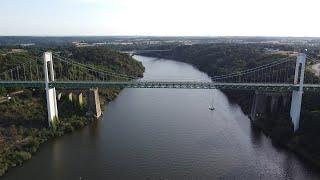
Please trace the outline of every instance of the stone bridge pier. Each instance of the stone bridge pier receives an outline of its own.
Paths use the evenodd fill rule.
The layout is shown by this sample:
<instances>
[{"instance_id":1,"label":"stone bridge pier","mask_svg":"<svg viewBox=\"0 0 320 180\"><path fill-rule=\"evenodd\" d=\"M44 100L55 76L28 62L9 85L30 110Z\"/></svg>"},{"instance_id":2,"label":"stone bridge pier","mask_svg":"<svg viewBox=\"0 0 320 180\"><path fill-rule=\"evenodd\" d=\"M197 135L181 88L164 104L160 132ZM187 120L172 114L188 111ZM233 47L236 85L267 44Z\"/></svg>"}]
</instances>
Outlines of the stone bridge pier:
<instances>
[{"instance_id":1,"label":"stone bridge pier","mask_svg":"<svg viewBox=\"0 0 320 180\"><path fill-rule=\"evenodd\" d=\"M93 116L97 118L101 117L102 113L101 108L99 95L98 90L98 88L94 89L91 89L84 92L83 91L75 90L67 90L59 91L57 96L57 100L60 102L63 96L67 96L67 99L72 102L76 103L80 103L79 104L80 107L84 107L85 103L85 99L86 99L88 111L87 110L87 114Z\"/></svg>"},{"instance_id":2,"label":"stone bridge pier","mask_svg":"<svg viewBox=\"0 0 320 180\"><path fill-rule=\"evenodd\" d=\"M250 117L253 121L262 116L268 114L276 114L284 112L289 110L290 101L290 94L288 93L274 92L267 92L255 91L255 92L252 104L251 109Z\"/></svg>"},{"instance_id":3,"label":"stone bridge pier","mask_svg":"<svg viewBox=\"0 0 320 180\"><path fill-rule=\"evenodd\" d=\"M88 91L87 92L88 109L88 113L89 115L93 115L96 118L100 118L102 114L101 108L99 95L98 88L94 88L96 89L91 89Z\"/></svg>"},{"instance_id":4,"label":"stone bridge pier","mask_svg":"<svg viewBox=\"0 0 320 180\"><path fill-rule=\"evenodd\" d=\"M58 91L57 96L57 100L60 101L62 100L62 97L66 95L69 101L74 102L78 102L80 107L83 107L84 105L84 99L83 92L81 91L77 91L69 90L71 91L65 90L63 91Z\"/></svg>"}]
</instances>

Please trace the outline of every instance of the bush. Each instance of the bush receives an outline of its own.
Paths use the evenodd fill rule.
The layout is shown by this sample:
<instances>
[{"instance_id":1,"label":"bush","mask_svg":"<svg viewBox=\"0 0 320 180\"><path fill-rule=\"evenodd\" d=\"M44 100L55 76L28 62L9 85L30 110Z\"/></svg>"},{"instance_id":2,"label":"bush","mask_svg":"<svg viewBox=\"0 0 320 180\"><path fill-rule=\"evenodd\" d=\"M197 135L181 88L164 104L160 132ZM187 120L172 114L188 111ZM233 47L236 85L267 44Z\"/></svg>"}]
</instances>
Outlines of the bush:
<instances>
[{"instance_id":1,"label":"bush","mask_svg":"<svg viewBox=\"0 0 320 180\"><path fill-rule=\"evenodd\" d=\"M35 153L38 149L40 145L40 142L38 138L36 137L29 136L25 139L24 139L23 143L22 148L28 152L33 153Z\"/></svg>"},{"instance_id":2,"label":"bush","mask_svg":"<svg viewBox=\"0 0 320 180\"><path fill-rule=\"evenodd\" d=\"M32 97L32 91L28 89L24 90L24 91L21 96L23 99L31 99Z\"/></svg>"},{"instance_id":3,"label":"bush","mask_svg":"<svg viewBox=\"0 0 320 180\"><path fill-rule=\"evenodd\" d=\"M4 175L5 173L8 169L8 165L5 163L0 163L0 176Z\"/></svg>"},{"instance_id":4,"label":"bush","mask_svg":"<svg viewBox=\"0 0 320 180\"><path fill-rule=\"evenodd\" d=\"M78 128L82 128L88 124L88 119L81 117L72 117L70 120L70 122L72 125L74 127L78 129Z\"/></svg>"},{"instance_id":5,"label":"bush","mask_svg":"<svg viewBox=\"0 0 320 180\"><path fill-rule=\"evenodd\" d=\"M0 96L5 96L7 94L7 90L4 88L3 87L0 87ZM1 170L0 170L1 171ZM0 172L1 173L1 172Z\"/></svg>"},{"instance_id":6,"label":"bush","mask_svg":"<svg viewBox=\"0 0 320 180\"><path fill-rule=\"evenodd\" d=\"M61 130L65 133L70 133L74 131L74 127L70 124L72 123L66 122L68 123L63 123L62 128L61 126Z\"/></svg>"},{"instance_id":7,"label":"bush","mask_svg":"<svg viewBox=\"0 0 320 180\"><path fill-rule=\"evenodd\" d=\"M24 161L31 159L32 155L28 152L22 151L15 151L14 154L14 156L19 165L21 165L23 162Z\"/></svg>"}]
</instances>

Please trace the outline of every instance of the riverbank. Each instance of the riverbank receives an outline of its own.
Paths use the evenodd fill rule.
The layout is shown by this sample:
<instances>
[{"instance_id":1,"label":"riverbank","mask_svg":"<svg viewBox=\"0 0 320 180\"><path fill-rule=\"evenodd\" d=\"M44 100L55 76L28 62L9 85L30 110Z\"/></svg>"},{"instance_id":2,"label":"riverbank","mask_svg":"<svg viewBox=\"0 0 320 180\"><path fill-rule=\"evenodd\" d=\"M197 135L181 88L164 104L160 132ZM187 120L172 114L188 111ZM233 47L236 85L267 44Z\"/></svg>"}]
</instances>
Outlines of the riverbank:
<instances>
[{"instance_id":1,"label":"riverbank","mask_svg":"<svg viewBox=\"0 0 320 180\"><path fill-rule=\"evenodd\" d=\"M76 116L71 117L73 118L69 118L61 119L58 123L56 131L51 129L45 128L40 129L32 128L32 129L19 126L12 125L6 128L0 128L1 140L0 165L0 176L4 175L9 169L17 166L21 166L24 161L31 159L34 154L38 151L41 145L50 140L64 135L72 132L85 126L89 124L89 119L84 117Z\"/></svg>"},{"instance_id":2,"label":"riverbank","mask_svg":"<svg viewBox=\"0 0 320 180\"><path fill-rule=\"evenodd\" d=\"M68 105L68 114L60 110L66 107L60 107L59 107L62 118L59 118L56 125L56 129L54 129L43 127L27 127L24 125L7 125L3 127L0 127L0 176L3 176L9 169L14 167L21 166L25 161L30 160L35 153L40 149L41 145L46 143L55 138L58 138L67 134L71 133L84 127L92 123L96 119L92 117L84 116L86 107L81 108L76 104L69 101L66 98L64 101L59 103L59 105L63 104L62 106ZM105 105L113 100L117 97L121 90L119 89L109 89L100 91L101 98L101 105ZM36 98L33 98L33 103L37 102ZM25 101L25 99L19 99L18 101ZM12 104L15 102L7 102ZM43 121L47 121L44 118ZM14 101L17 101L15 98Z\"/></svg>"}]
</instances>

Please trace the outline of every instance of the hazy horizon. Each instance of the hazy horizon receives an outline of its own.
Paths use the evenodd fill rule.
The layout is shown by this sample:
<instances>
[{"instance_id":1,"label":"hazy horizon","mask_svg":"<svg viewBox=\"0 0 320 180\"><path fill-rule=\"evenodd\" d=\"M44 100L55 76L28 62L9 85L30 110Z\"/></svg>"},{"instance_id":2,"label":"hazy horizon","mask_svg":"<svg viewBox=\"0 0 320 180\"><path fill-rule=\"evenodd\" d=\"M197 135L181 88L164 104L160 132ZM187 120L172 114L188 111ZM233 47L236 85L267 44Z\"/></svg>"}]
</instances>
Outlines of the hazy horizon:
<instances>
[{"instance_id":1,"label":"hazy horizon","mask_svg":"<svg viewBox=\"0 0 320 180\"><path fill-rule=\"evenodd\" d=\"M71 37L114 37L129 38L134 37L132 38L144 37L149 38L147 37L158 38L320 38L320 36L275 36L193 36L183 35L171 36L151 35L0 35L0 37L33 37L42 38L50 37L48 38Z\"/></svg>"},{"instance_id":2,"label":"hazy horizon","mask_svg":"<svg viewBox=\"0 0 320 180\"><path fill-rule=\"evenodd\" d=\"M134 0L57 0L53 1L45 0L4 0L1 2L2 10L0 13L0 36L36 36L55 37L78 36L145 36L168 37L183 37L187 36L194 37L320 37L320 25L316 23L319 16L318 7L320 7L320 2L315 0L284 0L280 1L274 0L262 0L258 1L252 0L227 0L223 1L213 0Z\"/></svg>"}]
</instances>

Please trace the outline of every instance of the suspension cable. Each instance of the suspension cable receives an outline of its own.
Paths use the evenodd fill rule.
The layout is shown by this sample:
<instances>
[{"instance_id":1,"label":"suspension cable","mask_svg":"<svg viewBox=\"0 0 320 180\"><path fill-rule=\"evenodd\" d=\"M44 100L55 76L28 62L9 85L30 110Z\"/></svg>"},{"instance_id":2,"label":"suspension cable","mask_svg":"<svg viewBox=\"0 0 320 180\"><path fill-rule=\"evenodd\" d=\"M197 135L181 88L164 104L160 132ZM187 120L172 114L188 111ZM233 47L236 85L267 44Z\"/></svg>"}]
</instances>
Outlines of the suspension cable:
<instances>
[{"instance_id":1,"label":"suspension cable","mask_svg":"<svg viewBox=\"0 0 320 180\"><path fill-rule=\"evenodd\" d=\"M286 57L268 64L267 64L257 67L245 70L237 72L224 75L216 76L215 76L211 79L216 80L218 80L227 78L237 76L248 74L254 72L255 72L266 69L272 67L273 67L280 64L288 62L292 60L291 57Z\"/></svg>"},{"instance_id":2,"label":"suspension cable","mask_svg":"<svg viewBox=\"0 0 320 180\"><path fill-rule=\"evenodd\" d=\"M69 58L66 58L61 56L56 53L52 53L58 57L55 57L59 60L69 64L74 64L84 68L89 69L98 73L102 73L110 75L116 77L120 77L130 79L136 79L140 77L137 77L124 74L116 73L104 70L87 65L80 63Z\"/></svg>"}]
</instances>

